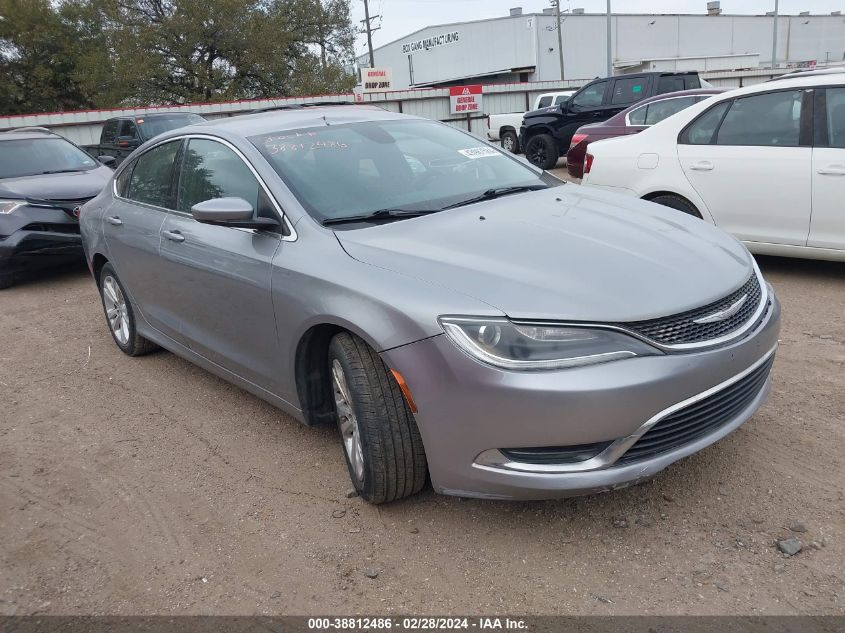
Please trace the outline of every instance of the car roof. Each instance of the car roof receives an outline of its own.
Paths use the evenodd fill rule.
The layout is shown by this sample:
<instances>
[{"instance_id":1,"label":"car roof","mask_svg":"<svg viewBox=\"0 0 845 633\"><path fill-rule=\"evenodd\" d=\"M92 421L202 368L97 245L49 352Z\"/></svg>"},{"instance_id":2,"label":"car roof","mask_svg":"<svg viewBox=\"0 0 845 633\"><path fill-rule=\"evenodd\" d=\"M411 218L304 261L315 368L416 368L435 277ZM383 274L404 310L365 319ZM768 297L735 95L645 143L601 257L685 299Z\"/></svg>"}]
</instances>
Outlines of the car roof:
<instances>
[{"instance_id":1,"label":"car roof","mask_svg":"<svg viewBox=\"0 0 845 633\"><path fill-rule=\"evenodd\" d=\"M845 73L845 67L835 67L831 68L809 69L791 71L783 75L775 77L767 81L780 81L786 79L791 79L799 77L808 77L830 75L836 75Z\"/></svg>"},{"instance_id":2,"label":"car roof","mask_svg":"<svg viewBox=\"0 0 845 633\"><path fill-rule=\"evenodd\" d=\"M111 118L116 119L126 119L130 120L143 119L149 119L169 117L184 115L188 115L203 116L194 112L189 112L177 111L179 112L153 113L148 113L132 115L124 115Z\"/></svg>"},{"instance_id":3,"label":"car roof","mask_svg":"<svg viewBox=\"0 0 845 633\"><path fill-rule=\"evenodd\" d=\"M734 89L719 96L724 97L728 95L737 97L742 95L775 90L782 90L792 88L802 88L832 86L840 85L845 87L845 73L820 73L816 74L804 73L798 73L792 77L783 77L774 82L767 81L750 86Z\"/></svg>"},{"instance_id":4,"label":"car roof","mask_svg":"<svg viewBox=\"0 0 845 633\"><path fill-rule=\"evenodd\" d=\"M4 141L28 139L59 138L65 138L52 132L32 129L23 129L17 130L13 129L11 130L0 133L0 142Z\"/></svg>"},{"instance_id":5,"label":"car roof","mask_svg":"<svg viewBox=\"0 0 845 633\"><path fill-rule=\"evenodd\" d=\"M343 106L316 106L298 109L287 109L271 110L258 113L218 119L190 126L192 133L228 131L246 137L282 131L330 125L386 120L421 119L418 117L391 112L375 106L357 105L345 105ZM184 128L177 133L184 134Z\"/></svg>"}]
</instances>

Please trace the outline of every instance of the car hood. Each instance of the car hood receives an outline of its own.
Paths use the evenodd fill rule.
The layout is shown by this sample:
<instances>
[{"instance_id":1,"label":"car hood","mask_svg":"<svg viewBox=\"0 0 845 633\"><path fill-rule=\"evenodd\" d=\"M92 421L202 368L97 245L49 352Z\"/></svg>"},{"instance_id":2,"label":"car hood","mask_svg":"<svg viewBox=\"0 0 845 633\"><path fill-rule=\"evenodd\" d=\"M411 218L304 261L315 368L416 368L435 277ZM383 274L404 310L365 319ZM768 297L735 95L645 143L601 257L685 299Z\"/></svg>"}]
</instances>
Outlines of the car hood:
<instances>
[{"instance_id":1,"label":"car hood","mask_svg":"<svg viewBox=\"0 0 845 633\"><path fill-rule=\"evenodd\" d=\"M87 198L91 198L97 195L109 181L113 173L108 167L102 166L87 171L56 174L37 175L15 178L0 179L0 197L45 199L54 200L71 200Z\"/></svg>"},{"instance_id":2,"label":"car hood","mask_svg":"<svg viewBox=\"0 0 845 633\"><path fill-rule=\"evenodd\" d=\"M742 285L754 271L750 254L736 239L700 220L661 206L621 195L572 185L565 185L541 191L504 197L431 215L363 229L335 232L342 246L356 260L451 289L485 302L514 319L625 321L646 319L678 313L720 299Z\"/></svg>"}]
</instances>

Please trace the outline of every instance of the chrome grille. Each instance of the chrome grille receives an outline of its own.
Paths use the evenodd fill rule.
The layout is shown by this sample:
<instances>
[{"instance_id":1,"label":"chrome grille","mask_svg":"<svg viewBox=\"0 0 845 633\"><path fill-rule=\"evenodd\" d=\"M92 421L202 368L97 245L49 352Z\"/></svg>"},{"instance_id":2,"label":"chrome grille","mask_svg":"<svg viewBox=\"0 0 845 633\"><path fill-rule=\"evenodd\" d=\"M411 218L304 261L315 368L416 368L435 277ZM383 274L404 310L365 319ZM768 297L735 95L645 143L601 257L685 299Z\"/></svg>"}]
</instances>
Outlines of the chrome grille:
<instances>
[{"instance_id":1,"label":"chrome grille","mask_svg":"<svg viewBox=\"0 0 845 633\"><path fill-rule=\"evenodd\" d=\"M633 322L617 323L613 325L630 331L648 339L666 346L705 342L727 335L745 325L754 314L761 302L762 290L757 275L752 275L742 287L724 298L699 308L666 317ZM695 321L729 308L735 304L743 295L747 295L747 299L735 314L723 320L709 323L696 323Z\"/></svg>"},{"instance_id":2,"label":"chrome grille","mask_svg":"<svg viewBox=\"0 0 845 633\"><path fill-rule=\"evenodd\" d=\"M773 354L767 361L741 379L709 396L678 410L656 423L623 454L616 464L620 465L651 458L689 443L711 432L728 423L750 405L764 386L774 360Z\"/></svg>"}]
</instances>

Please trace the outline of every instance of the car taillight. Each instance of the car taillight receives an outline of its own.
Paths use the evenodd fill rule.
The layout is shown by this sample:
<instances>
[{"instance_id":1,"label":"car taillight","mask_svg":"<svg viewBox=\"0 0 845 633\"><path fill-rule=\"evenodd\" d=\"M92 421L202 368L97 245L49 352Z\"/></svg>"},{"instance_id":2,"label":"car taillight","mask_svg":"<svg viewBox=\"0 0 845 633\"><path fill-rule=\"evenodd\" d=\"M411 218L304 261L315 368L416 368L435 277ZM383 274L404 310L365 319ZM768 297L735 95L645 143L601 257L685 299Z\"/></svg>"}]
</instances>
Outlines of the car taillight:
<instances>
[{"instance_id":1,"label":"car taillight","mask_svg":"<svg viewBox=\"0 0 845 633\"><path fill-rule=\"evenodd\" d=\"M593 163L594 157L592 154L586 153L583 168L583 174L587 175L590 171Z\"/></svg>"},{"instance_id":2,"label":"car taillight","mask_svg":"<svg viewBox=\"0 0 845 633\"><path fill-rule=\"evenodd\" d=\"M574 147L580 143L587 138L588 134L579 134L577 133L572 136L570 147Z\"/></svg>"}]
</instances>

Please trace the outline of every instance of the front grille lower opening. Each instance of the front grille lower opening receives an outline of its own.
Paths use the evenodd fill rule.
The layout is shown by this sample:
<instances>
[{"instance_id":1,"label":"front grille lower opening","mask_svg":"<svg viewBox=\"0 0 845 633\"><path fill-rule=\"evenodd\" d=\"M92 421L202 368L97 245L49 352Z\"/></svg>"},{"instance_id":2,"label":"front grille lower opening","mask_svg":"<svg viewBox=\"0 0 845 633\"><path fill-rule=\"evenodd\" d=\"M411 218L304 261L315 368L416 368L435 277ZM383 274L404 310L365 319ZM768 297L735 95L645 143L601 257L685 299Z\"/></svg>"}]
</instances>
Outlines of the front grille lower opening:
<instances>
[{"instance_id":1,"label":"front grille lower opening","mask_svg":"<svg viewBox=\"0 0 845 633\"><path fill-rule=\"evenodd\" d=\"M616 465L622 465L648 459L681 447L717 430L730 422L750 405L764 387L774 360L773 356L740 380L707 397L679 410L664 418L652 427L617 460Z\"/></svg>"}]
</instances>

